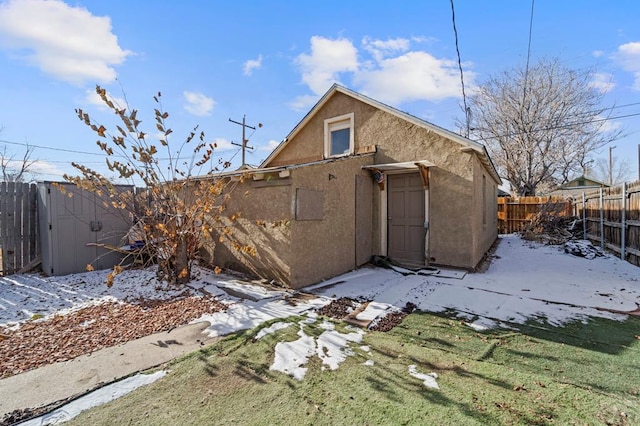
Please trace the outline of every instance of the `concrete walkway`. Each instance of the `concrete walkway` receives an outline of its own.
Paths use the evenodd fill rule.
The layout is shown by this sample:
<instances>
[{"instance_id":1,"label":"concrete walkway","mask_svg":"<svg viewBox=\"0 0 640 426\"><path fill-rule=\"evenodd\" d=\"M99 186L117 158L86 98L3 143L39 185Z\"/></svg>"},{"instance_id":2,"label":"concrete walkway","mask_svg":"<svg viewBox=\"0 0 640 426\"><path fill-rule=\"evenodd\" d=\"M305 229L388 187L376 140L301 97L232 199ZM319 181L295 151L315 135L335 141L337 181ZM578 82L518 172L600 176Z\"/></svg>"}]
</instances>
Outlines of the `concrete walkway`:
<instances>
[{"instance_id":1,"label":"concrete walkway","mask_svg":"<svg viewBox=\"0 0 640 426\"><path fill-rule=\"evenodd\" d=\"M88 355L84 355L62 363L49 364L40 368L0 380L0 418L17 409L33 409L47 406L56 402L79 396L103 385L168 362L178 357L194 351L219 339L209 337L203 332L209 325L208 321L179 327L168 332L157 333L117 346L100 350Z\"/></svg>"}]
</instances>

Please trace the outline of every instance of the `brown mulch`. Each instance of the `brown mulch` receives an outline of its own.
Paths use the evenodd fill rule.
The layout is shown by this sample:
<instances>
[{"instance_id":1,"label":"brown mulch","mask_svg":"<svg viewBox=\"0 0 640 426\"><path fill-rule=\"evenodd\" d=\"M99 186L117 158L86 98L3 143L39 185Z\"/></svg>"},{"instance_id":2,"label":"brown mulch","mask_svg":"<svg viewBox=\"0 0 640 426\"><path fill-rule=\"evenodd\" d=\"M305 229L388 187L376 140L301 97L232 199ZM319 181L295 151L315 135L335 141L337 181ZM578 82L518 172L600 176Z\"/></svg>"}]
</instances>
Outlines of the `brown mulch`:
<instances>
[{"instance_id":1,"label":"brown mulch","mask_svg":"<svg viewBox=\"0 0 640 426\"><path fill-rule=\"evenodd\" d=\"M75 312L64 315L58 315L46 320L28 321L15 330L0 326L0 378L9 377L48 364L66 361L76 357L152 334L173 329L200 317L204 314L224 311L227 307L211 297L199 297L191 296L167 301L152 300L140 300L135 303L106 303L81 309Z\"/></svg>"},{"instance_id":2,"label":"brown mulch","mask_svg":"<svg viewBox=\"0 0 640 426\"><path fill-rule=\"evenodd\" d=\"M379 319L372 324L369 329L373 331L378 331L385 332L389 331L401 323L407 315L411 313L417 309L416 305L410 302L407 302L404 308L400 311L393 312L389 312L386 316Z\"/></svg>"},{"instance_id":3,"label":"brown mulch","mask_svg":"<svg viewBox=\"0 0 640 426\"><path fill-rule=\"evenodd\" d=\"M399 325L408 314L402 311L400 312L391 312L386 315L371 325L370 330L374 331L387 332Z\"/></svg>"},{"instance_id":4,"label":"brown mulch","mask_svg":"<svg viewBox=\"0 0 640 426\"><path fill-rule=\"evenodd\" d=\"M336 319L342 319L362 305L360 303L346 297L342 297L332 301L328 304L317 310L317 313L320 315L327 316Z\"/></svg>"},{"instance_id":5,"label":"brown mulch","mask_svg":"<svg viewBox=\"0 0 640 426\"><path fill-rule=\"evenodd\" d=\"M344 320L350 313L359 308L362 304L354 300L342 297L333 301L321 308L316 312L320 315L327 316L335 319ZM389 312L384 317L375 319L368 328L369 330L385 332L389 331L401 323L405 317L416 309L416 305L410 302L408 302L401 312Z\"/></svg>"}]
</instances>

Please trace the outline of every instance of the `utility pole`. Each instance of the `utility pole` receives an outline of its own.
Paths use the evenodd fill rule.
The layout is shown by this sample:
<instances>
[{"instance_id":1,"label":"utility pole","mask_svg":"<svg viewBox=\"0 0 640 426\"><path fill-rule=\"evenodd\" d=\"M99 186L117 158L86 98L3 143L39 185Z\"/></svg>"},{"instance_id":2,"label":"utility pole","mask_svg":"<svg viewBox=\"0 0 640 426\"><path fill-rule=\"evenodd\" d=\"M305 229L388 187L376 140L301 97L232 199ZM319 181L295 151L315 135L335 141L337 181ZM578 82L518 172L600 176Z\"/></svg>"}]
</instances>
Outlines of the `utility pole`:
<instances>
[{"instance_id":1,"label":"utility pole","mask_svg":"<svg viewBox=\"0 0 640 426\"><path fill-rule=\"evenodd\" d=\"M247 145L248 140L245 135L246 128L249 128L255 131L257 127L251 126L246 124L246 117L244 114L243 116L242 122L235 121L230 118L229 117L229 121L242 126L242 142L240 143L230 142L234 145L242 147L242 168L244 168L246 164L245 157L245 153L246 149L255 149ZM258 127L262 127L262 123L258 123Z\"/></svg>"},{"instance_id":2,"label":"utility pole","mask_svg":"<svg viewBox=\"0 0 640 426\"><path fill-rule=\"evenodd\" d=\"M611 146L613 147L609 147L609 176L610 186L613 186L613 173L612 169L613 165L612 152L616 147L617 146Z\"/></svg>"}]
</instances>

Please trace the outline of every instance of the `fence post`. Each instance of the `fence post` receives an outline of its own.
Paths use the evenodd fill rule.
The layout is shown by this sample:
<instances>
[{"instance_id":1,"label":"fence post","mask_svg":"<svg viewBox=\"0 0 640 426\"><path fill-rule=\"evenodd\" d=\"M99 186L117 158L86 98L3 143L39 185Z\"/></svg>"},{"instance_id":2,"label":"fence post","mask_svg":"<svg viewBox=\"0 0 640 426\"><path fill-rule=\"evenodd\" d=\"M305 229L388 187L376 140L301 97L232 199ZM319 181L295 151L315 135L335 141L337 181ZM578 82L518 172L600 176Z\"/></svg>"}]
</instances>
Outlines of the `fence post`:
<instances>
[{"instance_id":1,"label":"fence post","mask_svg":"<svg viewBox=\"0 0 640 426\"><path fill-rule=\"evenodd\" d=\"M604 220L603 199L603 189L601 186L599 193L599 198L600 220L600 229L601 247L603 248L605 247L604 228Z\"/></svg>"},{"instance_id":2,"label":"fence post","mask_svg":"<svg viewBox=\"0 0 640 426\"><path fill-rule=\"evenodd\" d=\"M587 230L586 209L586 196L584 190L582 193L582 211L583 231L583 239L587 241Z\"/></svg>"},{"instance_id":3,"label":"fence post","mask_svg":"<svg viewBox=\"0 0 640 426\"><path fill-rule=\"evenodd\" d=\"M7 240L7 225L8 197L7 182L0 182L0 275L6 275L7 266L7 257L6 248L8 247Z\"/></svg>"},{"instance_id":4,"label":"fence post","mask_svg":"<svg viewBox=\"0 0 640 426\"><path fill-rule=\"evenodd\" d=\"M626 260L626 212L627 207L626 206L626 182L623 182L622 187L622 201L621 206L622 210L621 215L621 226L622 224L621 233L621 258L623 261Z\"/></svg>"}]
</instances>

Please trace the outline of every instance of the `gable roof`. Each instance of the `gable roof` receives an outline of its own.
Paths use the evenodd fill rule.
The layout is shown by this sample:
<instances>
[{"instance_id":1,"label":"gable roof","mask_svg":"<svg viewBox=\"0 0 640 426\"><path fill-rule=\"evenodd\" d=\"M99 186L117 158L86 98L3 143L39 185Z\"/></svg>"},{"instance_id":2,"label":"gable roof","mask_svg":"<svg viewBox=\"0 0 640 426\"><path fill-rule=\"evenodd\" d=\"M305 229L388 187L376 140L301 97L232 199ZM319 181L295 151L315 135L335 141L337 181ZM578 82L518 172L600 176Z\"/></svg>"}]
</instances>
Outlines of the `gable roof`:
<instances>
[{"instance_id":1,"label":"gable roof","mask_svg":"<svg viewBox=\"0 0 640 426\"><path fill-rule=\"evenodd\" d=\"M564 184L559 186L557 189L573 189L590 188L609 187L610 185L608 184L587 176L583 174L583 175L577 177L569 181ZM579 185L572 186L573 183L577 183ZM583 185L580 184L582 180Z\"/></svg>"},{"instance_id":2,"label":"gable roof","mask_svg":"<svg viewBox=\"0 0 640 426\"><path fill-rule=\"evenodd\" d=\"M266 167L288 144L291 139L305 126L328 101L332 97L337 93L341 93L351 97L380 110L384 111L401 119L409 122L417 126L440 135L459 144L462 152L475 152L491 176L495 179L497 183L501 183L501 179L484 145L438 126L378 101L340 85L334 83L331 87L285 138L263 162L260 166L262 168Z\"/></svg>"}]
</instances>

